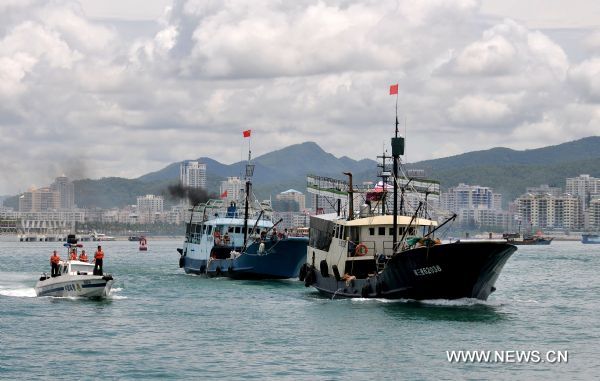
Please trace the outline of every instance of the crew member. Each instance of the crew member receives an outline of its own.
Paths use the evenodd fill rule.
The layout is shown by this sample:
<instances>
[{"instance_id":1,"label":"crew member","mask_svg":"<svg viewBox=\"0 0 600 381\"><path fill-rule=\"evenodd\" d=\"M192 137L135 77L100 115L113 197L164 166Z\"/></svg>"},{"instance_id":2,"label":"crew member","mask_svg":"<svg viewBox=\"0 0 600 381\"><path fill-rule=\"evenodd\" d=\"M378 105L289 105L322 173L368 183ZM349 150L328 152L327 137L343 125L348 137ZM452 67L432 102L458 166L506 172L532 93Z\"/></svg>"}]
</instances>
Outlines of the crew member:
<instances>
[{"instance_id":1,"label":"crew member","mask_svg":"<svg viewBox=\"0 0 600 381\"><path fill-rule=\"evenodd\" d=\"M80 255L79 257L79 261L84 262L88 262L88 257L86 253L85 254L85 250L82 250Z\"/></svg>"},{"instance_id":2,"label":"crew member","mask_svg":"<svg viewBox=\"0 0 600 381\"><path fill-rule=\"evenodd\" d=\"M348 242L347 246L348 250L348 255L352 257L355 255L356 246L358 246L354 242L350 240L350 237L346 237L346 241Z\"/></svg>"},{"instance_id":3,"label":"crew member","mask_svg":"<svg viewBox=\"0 0 600 381\"><path fill-rule=\"evenodd\" d=\"M59 266L60 258L58 255L56 250L54 250L52 255L50 259L51 267L51 277L59 276Z\"/></svg>"},{"instance_id":4,"label":"crew member","mask_svg":"<svg viewBox=\"0 0 600 381\"><path fill-rule=\"evenodd\" d=\"M223 237L223 242L225 246L229 246L230 242L230 238L228 234L228 232L225 232L224 236Z\"/></svg>"},{"instance_id":5,"label":"crew member","mask_svg":"<svg viewBox=\"0 0 600 381\"><path fill-rule=\"evenodd\" d=\"M103 273L102 266L103 268L103 263L104 253L102 250L101 246L99 245L96 252L95 253L94 257L95 261L95 265L93 274L96 275L102 275Z\"/></svg>"},{"instance_id":6,"label":"crew member","mask_svg":"<svg viewBox=\"0 0 600 381\"><path fill-rule=\"evenodd\" d=\"M278 238L278 234L276 228L274 227L272 231L270 239L272 242L276 242Z\"/></svg>"},{"instance_id":7,"label":"crew member","mask_svg":"<svg viewBox=\"0 0 600 381\"><path fill-rule=\"evenodd\" d=\"M70 258L68 259L73 260L77 260L77 254L75 249L72 249L70 253Z\"/></svg>"}]
</instances>

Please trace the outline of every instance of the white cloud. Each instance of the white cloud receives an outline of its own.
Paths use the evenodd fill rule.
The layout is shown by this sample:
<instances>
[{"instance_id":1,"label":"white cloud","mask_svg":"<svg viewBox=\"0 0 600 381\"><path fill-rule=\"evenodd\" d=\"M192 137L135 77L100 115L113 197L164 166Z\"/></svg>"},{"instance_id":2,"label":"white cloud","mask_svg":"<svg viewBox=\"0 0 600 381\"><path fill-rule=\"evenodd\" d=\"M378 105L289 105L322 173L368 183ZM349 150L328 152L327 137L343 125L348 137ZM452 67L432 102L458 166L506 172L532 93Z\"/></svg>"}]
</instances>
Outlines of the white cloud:
<instances>
[{"instance_id":1,"label":"white cloud","mask_svg":"<svg viewBox=\"0 0 600 381\"><path fill-rule=\"evenodd\" d=\"M33 0L0 3L0 148L7 158L0 166L0 194L22 190L32 184L45 185L80 157L81 165L70 172L89 177L114 176L136 177L182 159L210 156L222 162L238 161L243 144L240 131L253 128L253 150L256 155L310 139L338 156L346 155L358 159L376 157L394 129L395 98L386 93L390 83L400 82L399 117L407 123L408 160L415 161L501 145L526 149L541 144L554 144L598 133L599 67L593 30L586 41L590 54L582 60L566 56L565 49L541 30L530 29L529 24L482 13L479 2L473 0L274 2L176 0L167 8L157 0L151 7L165 10L136 33L125 32L140 28L140 21L125 21L136 13L128 11L116 23L102 18L121 8L109 8L110 0L99 5L71 0ZM543 138L533 138L540 129L545 132ZM142 19L155 17L145 12ZM23 150L24 144L36 148Z\"/></svg>"},{"instance_id":2,"label":"white cloud","mask_svg":"<svg viewBox=\"0 0 600 381\"><path fill-rule=\"evenodd\" d=\"M600 57L594 57L572 67L569 73L569 78L571 82L578 91L578 93L591 101L600 103Z\"/></svg>"},{"instance_id":3,"label":"white cloud","mask_svg":"<svg viewBox=\"0 0 600 381\"><path fill-rule=\"evenodd\" d=\"M484 127L488 125L497 125L506 122L511 113L511 111L507 105L498 101L481 97L471 96L465 96L456 102L449 110L450 115L453 121L459 124L463 124Z\"/></svg>"}]
</instances>

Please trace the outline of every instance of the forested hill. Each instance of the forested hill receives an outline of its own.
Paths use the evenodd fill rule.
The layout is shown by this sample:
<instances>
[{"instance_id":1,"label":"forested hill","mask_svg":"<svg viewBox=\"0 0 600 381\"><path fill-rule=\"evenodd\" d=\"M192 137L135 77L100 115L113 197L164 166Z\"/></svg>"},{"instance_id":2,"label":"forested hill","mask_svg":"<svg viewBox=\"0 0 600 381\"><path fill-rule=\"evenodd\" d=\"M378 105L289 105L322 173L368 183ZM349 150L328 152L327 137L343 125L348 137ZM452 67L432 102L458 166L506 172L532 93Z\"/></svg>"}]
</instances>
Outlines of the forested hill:
<instances>
[{"instance_id":1,"label":"forested hill","mask_svg":"<svg viewBox=\"0 0 600 381\"><path fill-rule=\"evenodd\" d=\"M461 183L491 187L497 192L502 193L506 203L524 192L526 187L546 184L565 188L565 178L586 174L600 178L600 135L543 148L520 151L500 147L443 158L412 163L409 167L425 169L428 177L440 181L443 190ZM376 162L370 159L354 160L347 157L338 157L326 152L314 142L305 142L280 149L257 157L253 160L256 165L253 181L255 193L263 199L288 189L293 188L304 192L306 188L306 174L312 174L343 178L342 172L350 171L355 174L355 181L374 180L377 172ZM81 207L96 207L107 208L135 204L137 196L147 194L164 194L168 200L167 186L178 182L180 162L175 162L158 171L146 174L136 179L112 178L75 180L76 204ZM207 186L209 193L218 194L220 181L229 176L240 176L244 171L245 161L227 165L206 157L199 157L200 161L207 164ZM6 206L18 207L18 199L15 195L3 201Z\"/></svg>"}]
</instances>

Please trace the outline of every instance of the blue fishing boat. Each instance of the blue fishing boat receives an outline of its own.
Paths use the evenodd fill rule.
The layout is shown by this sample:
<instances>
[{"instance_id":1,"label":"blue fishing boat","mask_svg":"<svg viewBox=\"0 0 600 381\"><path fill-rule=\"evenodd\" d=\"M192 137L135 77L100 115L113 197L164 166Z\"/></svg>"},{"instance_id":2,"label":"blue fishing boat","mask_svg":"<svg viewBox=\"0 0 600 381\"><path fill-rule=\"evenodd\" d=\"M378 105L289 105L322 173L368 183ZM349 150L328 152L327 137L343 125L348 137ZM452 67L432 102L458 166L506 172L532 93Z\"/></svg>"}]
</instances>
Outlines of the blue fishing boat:
<instances>
[{"instance_id":1,"label":"blue fishing boat","mask_svg":"<svg viewBox=\"0 0 600 381\"><path fill-rule=\"evenodd\" d=\"M584 244L600 244L600 234L582 234L582 238L581 242Z\"/></svg>"},{"instance_id":2,"label":"blue fishing boat","mask_svg":"<svg viewBox=\"0 0 600 381\"><path fill-rule=\"evenodd\" d=\"M291 237L284 233L276 231L281 220L273 224L271 204L265 202L261 203L251 197L251 179L254 169L250 154L246 168L246 177L245 190L242 198L244 202L244 212L238 210L237 203L233 201L227 206L223 200L211 200L192 207L189 221L186 226L186 234L183 248L177 249L180 254L179 264L186 272L211 277L225 276L236 279L284 279L297 277L306 257L308 237Z\"/></svg>"}]
</instances>

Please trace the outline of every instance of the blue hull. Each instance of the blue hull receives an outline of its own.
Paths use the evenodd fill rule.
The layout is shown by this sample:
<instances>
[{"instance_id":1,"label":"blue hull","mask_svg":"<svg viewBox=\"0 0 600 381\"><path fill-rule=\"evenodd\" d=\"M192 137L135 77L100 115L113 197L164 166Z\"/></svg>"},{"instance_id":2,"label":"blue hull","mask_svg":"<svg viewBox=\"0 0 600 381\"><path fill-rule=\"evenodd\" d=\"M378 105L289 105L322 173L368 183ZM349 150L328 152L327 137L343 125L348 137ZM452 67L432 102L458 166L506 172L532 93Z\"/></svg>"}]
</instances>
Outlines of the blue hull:
<instances>
[{"instance_id":1,"label":"blue hull","mask_svg":"<svg viewBox=\"0 0 600 381\"><path fill-rule=\"evenodd\" d=\"M259 243L252 243L245 252L235 258L202 260L183 257L183 263L186 273L191 273L213 277L225 276L235 279L285 279L298 277L300 268L305 261L308 242L308 237L291 237L276 242L266 241L263 253L259 253Z\"/></svg>"},{"instance_id":2,"label":"blue hull","mask_svg":"<svg viewBox=\"0 0 600 381\"><path fill-rule=\"evenodd\" d=\"M600 235L590 234L586 234L582 235L582 240L581 242L585 244L600 244Z\"/></svg>"}]
</instances>

